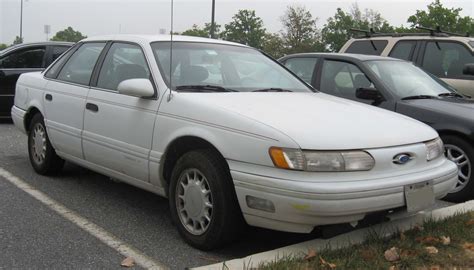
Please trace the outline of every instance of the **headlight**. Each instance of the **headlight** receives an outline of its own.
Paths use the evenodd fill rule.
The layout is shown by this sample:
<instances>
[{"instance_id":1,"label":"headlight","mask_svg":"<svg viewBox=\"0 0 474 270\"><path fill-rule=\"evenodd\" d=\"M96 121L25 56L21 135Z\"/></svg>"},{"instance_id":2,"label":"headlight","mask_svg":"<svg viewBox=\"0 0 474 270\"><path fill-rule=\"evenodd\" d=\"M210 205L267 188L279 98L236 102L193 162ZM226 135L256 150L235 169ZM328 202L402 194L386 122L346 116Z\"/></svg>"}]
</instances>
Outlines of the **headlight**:
<instances>
[{"instance_id":1,"label":"headlight","mask_svg":"<svg viewBox=\"0 0 474 270\"><path fill-rule=\"evenodd\" d=\"M271 147L269 152L273 162L276 167L286 169L310 171L326 172L345 171L364 171L372 169L375 165L375 161L371 155L363 151L302 151L298 149L294 149Z\"/></svg>"},{"instance_id":2,"label":"headlight","mask_svg":"<svg viewBox=\"0 0 474 270\"><path fill-rule=\"evenodd\" d=\"M444 146L442 141L439 137L431 141L425 143L425 144L427 151L427 160L430 161L435 159L439 157L444 154Z\"/></svg>"}]
</instances>

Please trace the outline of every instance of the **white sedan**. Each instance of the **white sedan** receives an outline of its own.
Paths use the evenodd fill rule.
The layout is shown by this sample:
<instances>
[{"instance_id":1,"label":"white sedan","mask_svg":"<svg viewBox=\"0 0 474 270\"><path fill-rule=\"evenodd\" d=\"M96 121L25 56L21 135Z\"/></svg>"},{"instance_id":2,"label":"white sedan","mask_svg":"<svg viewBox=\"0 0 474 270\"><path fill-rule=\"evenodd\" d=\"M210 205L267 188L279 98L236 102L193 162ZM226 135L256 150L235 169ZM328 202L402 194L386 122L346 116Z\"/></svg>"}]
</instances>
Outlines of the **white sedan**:
<instances>
[{"instance_id":1,"label":"white sedan","mask_svg":"<svg viewBox=\"0 0 474 270\"><path fill-rule=\"evenodd\" d=\"M203 249L215 248L235 238L243 223L283 231L309 233L318 225L360 221L369 213L399 208L415 212L430 206L436 198L444 197L455 185L457 180L457 166L444 157L442 142L434 130L418 121L387 111L327 95L314 90L283 67L257 50L238 44L215 40L176 36L171 47L170 36L144 36L118 35L85 39L77 44L43 72L23 74L18 82L12 115L15 125L28 135L28 150L32 166L40 175L60 172L65 159L111 177L169 198L171 214L181 235L193 246Z\"/></svg>"}]
</instances>

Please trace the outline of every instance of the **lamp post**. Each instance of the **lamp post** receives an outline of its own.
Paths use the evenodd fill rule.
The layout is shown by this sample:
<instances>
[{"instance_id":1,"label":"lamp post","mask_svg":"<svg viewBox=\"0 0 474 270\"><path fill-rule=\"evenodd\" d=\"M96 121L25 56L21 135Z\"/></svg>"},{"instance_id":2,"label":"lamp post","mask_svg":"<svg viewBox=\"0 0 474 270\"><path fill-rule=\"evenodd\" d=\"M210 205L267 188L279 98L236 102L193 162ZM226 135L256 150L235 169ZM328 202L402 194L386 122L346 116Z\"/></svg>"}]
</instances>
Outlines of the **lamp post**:
<instances>
[{"instance_id":1,"label":"lamp post","mask_svg":"<svg viewBox=\"0 0 474 270\"><path fill-rule=\"evenodd\" d=\"M211 22L210 37L213 38L214 38L215 34L215 0L212 0L212 11Z\"/></svg>"},{"instance_id":2,"label":"lamp post","mask_svg":"<svg viewBox=\"0 0 474 270\"><path fill-rule=\"evenodd\" d=\"M20 15L20 37L19 35L21 42L23 42L22 29L23 12L23 0L20 0L21 4Z\"/></svg>"}]
</instances>

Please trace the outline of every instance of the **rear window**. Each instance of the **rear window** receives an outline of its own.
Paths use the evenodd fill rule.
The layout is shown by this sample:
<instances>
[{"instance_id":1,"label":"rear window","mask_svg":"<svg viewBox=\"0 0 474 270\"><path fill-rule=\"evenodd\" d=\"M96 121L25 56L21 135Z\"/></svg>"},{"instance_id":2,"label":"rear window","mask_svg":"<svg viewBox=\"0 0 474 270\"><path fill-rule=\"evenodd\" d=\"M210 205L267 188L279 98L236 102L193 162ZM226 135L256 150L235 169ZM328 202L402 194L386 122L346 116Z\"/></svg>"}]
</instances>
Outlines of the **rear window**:
<instances>
[{"instance_id":1,"label":"rear window","mask_svg":"<svg viewBox=\"0 0 474 270\"><path fill-rule=\"evenodd\" d=\"M388 43L388 41L386 40L374 40L372 41L368 40L365 40L361 41L354 41L348 48L345 52L348 53L360 54L373 55L381 55L382 51L384 50Z\"/></svg>"}]
</instances>

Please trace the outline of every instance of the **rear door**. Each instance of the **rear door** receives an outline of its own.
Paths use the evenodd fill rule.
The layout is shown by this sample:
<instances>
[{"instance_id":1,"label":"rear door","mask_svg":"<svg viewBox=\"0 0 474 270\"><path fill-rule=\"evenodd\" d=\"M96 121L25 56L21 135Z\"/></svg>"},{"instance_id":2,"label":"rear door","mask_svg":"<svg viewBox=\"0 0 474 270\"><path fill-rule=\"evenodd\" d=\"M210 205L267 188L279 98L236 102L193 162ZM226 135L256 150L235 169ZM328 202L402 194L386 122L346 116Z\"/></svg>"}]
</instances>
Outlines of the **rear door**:
<instances>
[{"instance_id":1,"label":"rear door","mask_svg":"<svg viewBox=\"0 0 474 270\"><path fill-rule=\"evenodd\" d=\"M119 94L116 87L124 80L139 78L146 78L152 81L148 61L142 49L138 44L122 42L113 42L104 59L100 69L96 73L87 100L86 110L84 116L83 147L86 160L107 170L111 170L120 175L147 182L149 181L149 165L148 161L151 148L154 125L159 103L157 98L141 98Z\"/></svg>"},{"instance_id":2,"label":"rear door","mask_svg":"<svg viewBox=\"0 0 474 270\"><path fill-rule=\"evenodd\" d=\"M25 48L20 48L8 53L0 58L0 117L5 116L9 116L11 108L13 105L14 95L16 83L20 75L27 72L41 71L44 67L46 51L46 46L29 46Z\"/></svg>"},{"instance_id":3,"label":"rear door","mask_svg":"<svg viewBox=\"0 0 474 270\"><path fill-rule=\"evenodd\" d=\"M83 158L81 135L83 127L83 118L86 100L93 71L99 57L106 44L105 42L89 42L83 44L71 51L58 61L49 69L45 75L49 80L44 94L45 122L51 142L56 150L76 158Z\"/></svg>"}]
</instances>

